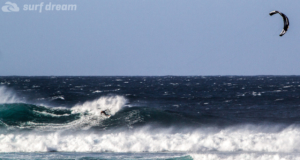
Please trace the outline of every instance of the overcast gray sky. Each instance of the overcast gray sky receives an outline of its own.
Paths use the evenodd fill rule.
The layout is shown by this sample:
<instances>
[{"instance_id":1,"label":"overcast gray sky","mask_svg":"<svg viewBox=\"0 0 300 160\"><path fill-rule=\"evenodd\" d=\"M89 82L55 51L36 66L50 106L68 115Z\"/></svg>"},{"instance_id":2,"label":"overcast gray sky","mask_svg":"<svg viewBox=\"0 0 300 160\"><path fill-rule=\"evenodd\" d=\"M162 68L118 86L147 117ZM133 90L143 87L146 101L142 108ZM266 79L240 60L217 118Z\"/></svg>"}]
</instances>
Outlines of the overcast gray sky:
<instances>
[{"instance_id":1,"label":"overcast gray sky","mask_svg":"<svg viewBox=\"0 0 300 160\"><path fill-rule=\"evenodd\" d=\"M289 1L277 0L191 0L60 0L9 0L19 6L19 12L4 12L0 9L0 52L0 75L26 75L30 76L39 75L94 75L98 76L113 75L244 75L300 75L300 1L296 0ZM288 31L282 38L279 35L283 27L283 21L280 15L269 16L269 11L278 10L286 14L290 21L290 27ZM45 7L50 4L63 5L76 4L76 10L63 11L56 8L47 11ZM38 10L24 10L25 5L39 5L42 1L44 6L36 6ZM0 7L5 6L7 1L0 0Z\"/></svg>"}]
</instances>

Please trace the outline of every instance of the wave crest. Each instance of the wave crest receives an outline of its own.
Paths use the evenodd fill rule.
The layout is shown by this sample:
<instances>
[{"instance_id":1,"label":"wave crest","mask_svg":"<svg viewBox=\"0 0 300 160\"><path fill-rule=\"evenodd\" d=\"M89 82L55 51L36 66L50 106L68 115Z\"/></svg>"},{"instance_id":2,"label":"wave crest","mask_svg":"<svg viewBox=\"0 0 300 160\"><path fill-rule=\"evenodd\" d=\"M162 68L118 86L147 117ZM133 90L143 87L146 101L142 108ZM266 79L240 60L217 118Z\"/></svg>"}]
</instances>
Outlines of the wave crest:
<instances>
[{"instance_id":1,"label":"wave crest","mask_svg":"<svg viewBox=\"0 0 300 160\"><path fill-rule=\"evenodd\" d=\"M104 110L108 111L111 115L115 115L127 102L127 100L122 96L109 96L107 97L101 97L98 99L90 102L86 102L80 105L75 105L77 106L72 107L72 113L88 113L89 115L100 116L101 116L101 111L105 111Z\"/></svg>"}]
</instances>

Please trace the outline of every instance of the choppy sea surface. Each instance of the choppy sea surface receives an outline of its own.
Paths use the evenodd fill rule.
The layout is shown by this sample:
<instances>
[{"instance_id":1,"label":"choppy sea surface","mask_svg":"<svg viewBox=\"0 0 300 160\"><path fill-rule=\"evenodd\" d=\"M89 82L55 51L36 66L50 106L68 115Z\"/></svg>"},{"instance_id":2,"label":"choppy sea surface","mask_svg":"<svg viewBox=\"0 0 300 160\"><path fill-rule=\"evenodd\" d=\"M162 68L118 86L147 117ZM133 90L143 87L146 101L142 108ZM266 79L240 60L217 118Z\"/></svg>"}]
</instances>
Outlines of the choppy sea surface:
<instances>
[{"instance_id":1,"label":"choppy sea surface","mask_svg":"<svg viewBox=\"0 0 300 160\"><path fill-rule=\"evenodd\" d=\"M253 160L300 159L300 76L199 76L125 77L30 77L22 77L0 77L0 158L11 159L153 159L184 160L188 159L227 160ZM101 111L105 111L110 117L105 116Z\"/></svg>"}]
</instances>

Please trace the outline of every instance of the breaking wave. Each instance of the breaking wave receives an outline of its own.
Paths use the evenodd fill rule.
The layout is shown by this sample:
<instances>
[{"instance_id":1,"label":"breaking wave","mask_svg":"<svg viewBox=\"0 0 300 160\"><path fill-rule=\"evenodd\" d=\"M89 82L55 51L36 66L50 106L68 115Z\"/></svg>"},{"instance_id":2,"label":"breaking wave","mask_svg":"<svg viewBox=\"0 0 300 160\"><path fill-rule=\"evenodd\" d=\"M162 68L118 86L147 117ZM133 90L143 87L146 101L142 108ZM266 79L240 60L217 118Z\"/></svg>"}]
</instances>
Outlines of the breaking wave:
<instances>
[{"instance_id":1,"label":"breaking wave","mask_svg":"<svg viewBox=\"0 0 300 160\"><path fill-rule=\"evenodd\" d=\"M121 96L115 96L101 97L93 101L89 101L82 104L78 104L71 108L53 107L39 106L39 105L24 103L17 103L17 97L10 92L6 97L2 98L2 102L5 102L0 105L0 127L4 127L8 130L21 129L30 129L50 131L58 130L73 129L89 129L90 127L97 126L101 127L102 121L108 118L102 114L101 116L101 111L105 111L110 114L113 115L120 111L126 102L125 98ZM2 88L3 94L8 92Z\"/></svg>"},{"instance_id":2,"label":"breaking wave","mask_svg":"<svg viewBox=\"0 0 300 160\"><path fill-rule=\"evenodd\" d=\"M43 152L52 151L75 152L177 152L198 153L207 152L212 154L217 151L220 153L242 153L249 154L253 152L257 154L261 153L272 154L275 152L280 153L298 153L300 150L300 130L299 126L290 126L282 128L275 126L258 126L249 125L245 126L238 126L221 129L212 127L195 129L189 128L170 128L166 129L149 127L142 127L137 130L109 131L103 131L101 132L93 130L85 131L75 131L71 133L59 131L47 133L36 133L28 132L20 133L0 134L0 152ZM202 156L198 154L196 156Z\"/></svg>"}]
</instances>

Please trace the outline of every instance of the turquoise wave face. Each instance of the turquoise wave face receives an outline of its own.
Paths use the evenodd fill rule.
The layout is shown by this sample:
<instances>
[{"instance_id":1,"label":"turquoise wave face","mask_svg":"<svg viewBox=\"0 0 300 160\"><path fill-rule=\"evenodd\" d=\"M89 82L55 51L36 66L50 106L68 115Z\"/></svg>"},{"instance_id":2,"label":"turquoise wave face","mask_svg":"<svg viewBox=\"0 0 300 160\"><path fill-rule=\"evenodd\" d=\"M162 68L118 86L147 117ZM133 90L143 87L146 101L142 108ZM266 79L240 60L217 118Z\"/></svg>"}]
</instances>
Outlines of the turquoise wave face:
<instances>
[{"instance_id":1,"label":"turquoise wave face","mask_svg":"<svg viewBox=\"0 0 300 160\"><path fill-rule=\"evenodd\" d=\"M12 127L13 126L24 127L29 126L33 124L37 124L37 123L46 125L51 123L55 123L60 124L67 123L75 120L79 118L79 114L71 114L71 110L67 109L62 109L48 108L46 107L29 104L23 103L14 103L10 104L1 104L0 107L0 121L2 122L2 126L8 126Z\"/></svg>"}]
</instances>

